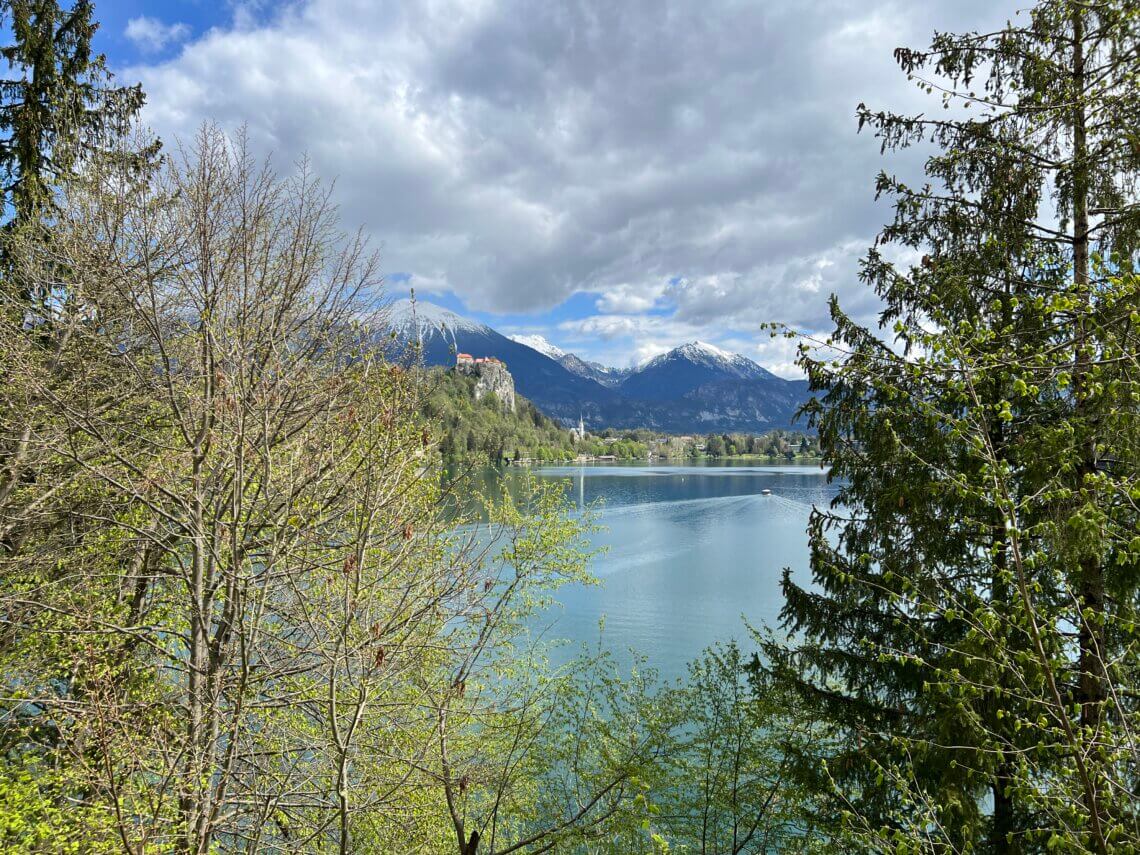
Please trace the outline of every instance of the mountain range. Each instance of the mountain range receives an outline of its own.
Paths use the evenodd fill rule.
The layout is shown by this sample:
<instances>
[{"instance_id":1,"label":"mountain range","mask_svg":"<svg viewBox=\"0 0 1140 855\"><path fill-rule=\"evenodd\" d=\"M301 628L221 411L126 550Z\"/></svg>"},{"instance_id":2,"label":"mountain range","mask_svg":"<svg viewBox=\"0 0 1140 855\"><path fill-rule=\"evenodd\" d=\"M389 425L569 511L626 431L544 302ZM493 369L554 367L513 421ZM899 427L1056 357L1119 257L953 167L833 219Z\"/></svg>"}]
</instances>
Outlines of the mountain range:
<instances>
[{"instance_id":1,"label":"mountain range","mask_svg":"<svg viewBox=\"0 0 1140 855\"><path fill-rule=\"evenodd\" d=\"M790 426L796 412L807 397L807 382L782 379L746 357L700 342L685 344L633 368L617 369L586 360L558 348L540 336L507 337L490 327L425 301L399 301L389 306L388 319L396 346L408 358L415 355L429 365L453 366L456 353L495 357L505 362L518 390L546 414L567 424L576 423L580 415L590 428L651 428L672 433L759 432Z\"/></svg>"},{"instance_id":2,"label":"mountain range","mask_svg":"<svg viewBox=\"0 0 1140 855\"><path fill-rule=\"evenodd\" d=\"M606 387L616 387L635 370L628 368L624 369L609 367L597 362L583 360L575 354L566 352L540 335L518 335L510 337L513 341L526 345L556 361L569 371L582 377L586 377Z\"/></svg>"}]
</instances>

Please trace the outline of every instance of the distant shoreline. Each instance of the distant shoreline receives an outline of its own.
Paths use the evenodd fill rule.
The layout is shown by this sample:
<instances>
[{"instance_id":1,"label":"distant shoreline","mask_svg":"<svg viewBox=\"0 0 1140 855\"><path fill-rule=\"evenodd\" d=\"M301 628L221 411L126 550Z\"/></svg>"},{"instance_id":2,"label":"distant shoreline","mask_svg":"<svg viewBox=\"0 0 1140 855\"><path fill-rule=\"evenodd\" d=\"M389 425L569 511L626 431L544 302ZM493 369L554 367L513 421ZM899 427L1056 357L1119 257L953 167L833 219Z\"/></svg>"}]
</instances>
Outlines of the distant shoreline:
<instances>
[{"instance_id":1,"label":"distant shoreline","mask_svg":"<svg viewBox=\"0 0 1140 855\"><path fill-rule=\"evenodd\" d=\"M676 456L672 457L658 456L647 458L620 458L609 456L571 458L560 460L519 459L507 462L509 466L564 466L572 464L590 463L637 464L659 463L680 464L695 462L728 462L741 461L771 465L823 465L822 456L798 456L791 458L765 455L748 454L716 457L704 456Z\"/></svg>"}]
</instances>

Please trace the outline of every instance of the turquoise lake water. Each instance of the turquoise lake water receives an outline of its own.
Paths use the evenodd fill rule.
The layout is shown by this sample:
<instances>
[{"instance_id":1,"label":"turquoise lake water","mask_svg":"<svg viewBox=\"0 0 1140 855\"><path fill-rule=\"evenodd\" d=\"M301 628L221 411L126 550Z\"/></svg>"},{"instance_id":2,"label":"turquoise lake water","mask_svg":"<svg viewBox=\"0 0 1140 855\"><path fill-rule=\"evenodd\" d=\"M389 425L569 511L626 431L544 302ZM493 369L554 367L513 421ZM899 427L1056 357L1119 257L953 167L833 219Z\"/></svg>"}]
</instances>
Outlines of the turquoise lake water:
<instances>
[{"instance_id":1,"label":"turquoise lake water","mask_svg":"<svg viewBox=\"0 0 1140 855\"><path fill-rule=\"evenodd\" d=\"M640 651L666 678L682 675L686 663L712 643L735 637L751 650L746 623L776 625L782 601L779 583L785 566L806 582L808 561L806 526L812 504L826 505L836 493L818 466L701 465L687 466L638 464L547 467L532 470L538 477L567 480L574 499L581 507L603 500L595 521L604 528L591 537L594 545L608 550L594 559L590 570L602 581L600 587L566 586L557 593L560 605L544 615L536 628L547 636L596 644L600 619L606 620L602 642L623 662L633 661L629 649Z\"/></svg>"}]
</instances>

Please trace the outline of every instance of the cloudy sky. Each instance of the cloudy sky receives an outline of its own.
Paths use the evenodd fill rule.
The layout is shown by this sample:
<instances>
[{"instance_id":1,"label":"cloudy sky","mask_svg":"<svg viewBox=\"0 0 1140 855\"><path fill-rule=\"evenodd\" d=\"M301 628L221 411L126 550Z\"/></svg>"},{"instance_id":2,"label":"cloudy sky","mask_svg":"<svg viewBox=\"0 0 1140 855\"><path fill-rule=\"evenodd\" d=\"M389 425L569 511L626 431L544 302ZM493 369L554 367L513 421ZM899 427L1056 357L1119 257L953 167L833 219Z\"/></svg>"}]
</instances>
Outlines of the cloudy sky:
<instances>
[{"instance_id":1,"label":"cloudy sky","mask_svg":"<svg viewBox=\"0 0 1140 855\"><path fill-rule=\"evenodd\" d=\"M933 30L979 29L1002 23L1018 9L1010 0L691 0L298 0L294 2L198 0L102 0L99 46L123 81L141 81L149 97L144 120L169 142L188 135L205 119L232 130L246 123L253 141L286 166L303 152L335 187L346 226L363 225L380 248L390 295L418 294L511 333L536 333L582 356L624 366L694 338L717 343L793 377L789 345L758 330L764 321L781 321L809 331L827 328L826 299L834 291L852 314L871 320L876 304L857 279L858 260L890 210L873 199L873 177L882 168L913 173L918 157L881 159L875 138L856 134L857 103L919 111L940 109L914 91L892 63L894 46L926 44Z\"/></svg>"}]
</instances>

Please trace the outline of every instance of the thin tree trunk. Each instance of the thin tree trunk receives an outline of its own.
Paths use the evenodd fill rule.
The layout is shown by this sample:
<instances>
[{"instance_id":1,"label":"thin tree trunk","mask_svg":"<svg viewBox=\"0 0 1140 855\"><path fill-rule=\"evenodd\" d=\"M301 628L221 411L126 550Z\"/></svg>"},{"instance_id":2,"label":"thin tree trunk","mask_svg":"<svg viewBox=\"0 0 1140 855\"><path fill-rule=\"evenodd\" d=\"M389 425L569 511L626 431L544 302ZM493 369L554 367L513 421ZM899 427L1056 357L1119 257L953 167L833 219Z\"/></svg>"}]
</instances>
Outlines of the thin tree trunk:
<instances>
[{"instance_id":1,"label":"thin tree trunk","mask_svg":"<svg viewBox=\"0 0 1140 855\"><path fill-rule=\"evenodd\" d=\"M187 734L188 756L182 808L185 838L181 847L187 855L196 855L204 851L202 820L206 812L203 802L204 783L202 779L206 769L204 754L205 732L205 698L207 686L208 652L208 639L205 609L205 546L201 503L195 500L192 523L193 529L190 588L190 647L188 659L188 700Z\"/></svg>"},{"instance_id":2,"label":"thin tree trunk","mask_svg":"<svg viewBox=\"0 0 1140 855\"><path fill-rule=\"evenodd\" d=\"M993 818L990 843L990 851L994 853L1013 853L1020 852L1020 846L1015 845L1013 835L1016 830L1014 822L1014 801L1008 790L1013 778L1007 752L1003 752L1003 761L996 772L992 787L993 806Z\"/></svg>"},{"instance_id":3,"label":"thin tree trunk","mask_svg":"<svg viewBox=\"0 0 1140 855\"><path fill-rule=\"evenodd\" d=\"M1080 722L1088 739L1099 729L1107 690L1104 670L1103 619L1105 601L1103 573L1099 556L1090 554L1080 559L1079 597L1081 612L1079 619L1079 670L1077 694L1080 707ZM1082 4L1074 4L1072 12L1073 42L1073 184L1073 267L1074 283L1081 298L1090 302L1089 173L1085 101L1084 8ZM1082 497L1096 468L1095 436L1089 423L1087 377L1090 370L1085 322L1082 317L1078 322L1075 359L1074 388L1075 423L1083 435L1076 475L1078 497ZM1102 813L1098 789L1094 780L1085 805L1094 826L1099 826Z\"/></svg>"},{"instance_id":4,"label":"thin tree trunk","mask_svg":"<svg viewBox=\"0 0 1140 855\"><path fill-rule=\"evenodd\" d=\"M997 688L1004 691L990 691L987 705L988 726L999 741L1000 760L991 785L993 810L988 851L995 853L1019 853L1021 849L1013 836L1016 831L1015 802L1010 790L1014 779L1012 741L1008 718L998 717L1005 698L1015 697L1004 678ZM998 514L993 523L991 535L994 559L990 597L991 606L1002 613L1008 613L1011 593L1007 578L1009 572L1008 537L1002 515ZM1010 428L1000 419L993 419L989 427L994 457L1004 463L1009 463ZM1002 295L1000 323L1002 329L1012 329L1014 322L1013 296L1020 296L1020 285L1007 283ZM994 379L989 400L998 401L1005 397L1001 379ZM1008 634L1003 634L1002 643L1011 645L1015 640Z\"/></svg>"}]
</instances>

